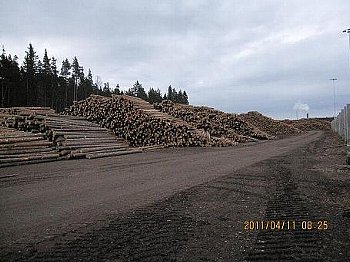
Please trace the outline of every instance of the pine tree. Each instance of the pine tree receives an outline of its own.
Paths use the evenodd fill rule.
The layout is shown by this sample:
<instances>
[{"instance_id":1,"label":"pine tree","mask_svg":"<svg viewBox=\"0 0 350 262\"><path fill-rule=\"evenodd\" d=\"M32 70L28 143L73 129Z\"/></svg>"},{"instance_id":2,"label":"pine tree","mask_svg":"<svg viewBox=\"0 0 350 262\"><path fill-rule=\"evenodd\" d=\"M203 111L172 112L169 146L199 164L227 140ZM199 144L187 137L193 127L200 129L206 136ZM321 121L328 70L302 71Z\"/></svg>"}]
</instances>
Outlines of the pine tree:
<instances>
[{"instance_id":1,"label":"pine tree","mask_svg":"<svg viewBox=\"0 0 350 262\"><path fill-rule=\"evenodd\" d=\"M87 79L88 81L91 85L92 87L93 83L93 78L92 73L90 68L89 67Z\"/></svg>"},{"instance_id":2,"label":"pine tree","mask_svg":"<svg viewBox=\"0 0 350 262\"><path fill-rule=\"evenodd\" d=\"M31 43L30 42L28 49L26 52L25 61L24 59L23 67L26 90L26 95L27 105L36 105L37 91L36 81L35 77L38 72L38 56L37 56Z\"/></svg>"},{"instance_id":3,"label":"pine tree","mask_svg":"<svg viewBox=\"0 0 350 262\"><path fill-rule=\"evenodd\" d=\"M118 95L122 94L121 93L120 88L118 83L112 93Z\"/></svg>"},{"instance_id":4,"label":"pine tree","mask_svg":"<svg viewBox=\"0 0 350 262\"><path fill-rule=\"evenodd\" d=\"M157 103L162 101L162 98L161 93L159 89L155 90L152 88L150 88L148 92L148 102L153 103Z\"/></svg>"},{"instance_id":5,"label":"pine tree","mask_svg":"<svg viewBox=\"0 0 350 262\"><path fill-rule=\"evenodd\" d=\"M62 98L63 102L63 106L64 108L68 106L69 105L71 100L70 97L71 97L70 94L71 93L69 89L69 78L71 74L71 65L68 59L66 57L66 59L62 61L61 72L60 74L62 78L62 81L60 81L60 85L62 89L63 87L63 96Z\"/></svg>"},{"instance_id":6,"label":"pine tree","mask_svg":"<svg viewBox=\"0 0 350 262\"><path fill-rule=\"evenodd\" d=\"M111 92L109 85L109 82L105 83L104 84L104 88L103 86L102 94L103 96L107 96L110 97L112 93Z\"/></svg>"},{"instance_id":7,"label":"pine tree","mask_svg":"<svg viewBox=\"0 0 350 262\"><path fill-rule=\"evenodd\" d=\"M77 57L74 57L72 64L72 71L73 89L73 100L76 101L78 100L78 88L80 77L81 70Z\"/></svg>"},{"instance_id":8,"label":"pine tree","mask_svg":"<svg viewBox=\"0 0 350 262\"><path fill-rule=\"evenodd\" d=\"M184 91L183 94L183 104L189 104L188 97L187 93Z\"/></svg>"},{"instance_id":9,"label":"pine tree","mask_svg":"<svg viewBox=\"0 0 350 262\"><path fill-rule=\"evenodd\" d=\"M0 102L1 100L0 106L2 107L6 106L6 107L22 105L26 101L20 100L26 95L22 91L20 80L20 70L17 61L17 56L11 57L11 55L7 55L3 46L2 54L0 57L0 87L1 85Z\"/></svg>"},{"instance_id":10,"label":"pine tree","mask_svg":"<svg viewBox=\"0 0 350 262\"><path fill-rule=\"evenodd\" d=\"M58 76L57 63L57 59L54 58L56 57L52 57L51 60L50 69L51 67L51 73L55 76L57 77Z\"/></svg>"},{"instance_id":11,"label":"pine tree","mask_svg":"<svg viewBox=\"0 0 350 262\"><path fill-rule=\"evenodd\" d=\"M71 65L68 59L66 58L67 59L63 60L61 70L61 76L67 79L68 79L71 74Z\"/></svg>"},{"instance_id":12,"label":"pine tree","mask_svg":"<svg viewBox=\"0 0 350 262\"><path fill-rule=\"evenodd\" d=\"M46 75L51 75L51 70L50 59L49 59L47 54L47 50L45 48L45 51L43 59L42 68L42 72Z\"/></svg>"},{"instance_id":13,"label":"pine tree","mask_svg":"<svg viewBox=\"0 0 350 262\"><path fill-rule=\"evenodd\" d=\"M173 96L172 89L171 85L169 85L167 94L166 98L167 96L167 99L172 101L173 100Z\"/></svg>"},{"instance_id":14,"label":"pine tree","mask_svg":"<svg viewBox=\"0 0 350 262\"><path fill-rule=\"evenodd\" d=\"M60 96L61 96L59 91L58 88L58 78L57 61L54 56L49 60L51 61L50 65L51 71L51 87L50 85L51 93L50 92L51 100L51 108L56 108L56 110L59 106Z\"/></svg>"}]
</instances>

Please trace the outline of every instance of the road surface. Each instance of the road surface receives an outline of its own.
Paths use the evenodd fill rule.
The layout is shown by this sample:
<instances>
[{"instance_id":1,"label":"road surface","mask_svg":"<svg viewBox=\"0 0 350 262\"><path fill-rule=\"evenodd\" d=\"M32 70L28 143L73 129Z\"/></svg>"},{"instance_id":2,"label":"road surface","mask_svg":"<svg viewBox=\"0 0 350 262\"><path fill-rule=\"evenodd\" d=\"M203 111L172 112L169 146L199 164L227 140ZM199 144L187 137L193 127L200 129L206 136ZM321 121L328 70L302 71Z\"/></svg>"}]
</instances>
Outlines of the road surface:
<instances>
[{"instance_id":1,"label":"road surface","mask_svg":"<svg viewBox=\"0 0 350 262\"><path fill-rule=\"evenodd\" d=\"M130 225L131 221L140 219L142 208L150 208L153 221L161 224L165 216L169 215L169 224L173 220L172 212L164 212L164 203L192 188L206 188L205 193L228 184L226 177L242 178L242 174L236 174L237 171L252 168L255 164L288 154L317 141L322 137L322 132L315 131L295 137L232 148L191 148L167 149L139 154L90 160L86 159L45 163L0 169L0 196L1 206L0 221L1 243L3 250L11 252L8 258L13 258L13 252L20 250L29 257L38 258L38 253L42 252L44 258L61 252L48 252L60 243L67 249L67 244L76 241L75 232L79 232L79 236L93 232L99 232L100 228L107 227L118 217L117 225L124 224ZM266 193L267 185L259 183L259 174L251 177L253 190L246 190L245 185L238 181L235 190L239 201L255 201L256 209L250 212L252 218L261 216L265 212L263 206L269 197ZM256 235L251 235L240 242L242 247L250 238L256 238ZM126 230L124 238L136 233ZM182 223L178 228L183 228L187 219L181 219ZM199 201L195 201L198 211L202 208ZM169 228L162 237L169 238ZM186 236L186 231L175 234ZM155 212L159 207L163 212ZM152 216L162 214L161 218ZM223 179L218 185L217 179ZM184 203L184 199L175 203ZM102 236L101 232L93 235ZM182 259L187 259L184 252ZM132 246L126 245L123 250ZM182 257L178 253L177 260ZM113 255L120 257L119 253ZM237 206L237 212L241 211ZM146 229L140 229L143 233ZM114 231L109 235L113 236ZM178 222L178 218L173 219Z\"/></svg>"}]
</instances>

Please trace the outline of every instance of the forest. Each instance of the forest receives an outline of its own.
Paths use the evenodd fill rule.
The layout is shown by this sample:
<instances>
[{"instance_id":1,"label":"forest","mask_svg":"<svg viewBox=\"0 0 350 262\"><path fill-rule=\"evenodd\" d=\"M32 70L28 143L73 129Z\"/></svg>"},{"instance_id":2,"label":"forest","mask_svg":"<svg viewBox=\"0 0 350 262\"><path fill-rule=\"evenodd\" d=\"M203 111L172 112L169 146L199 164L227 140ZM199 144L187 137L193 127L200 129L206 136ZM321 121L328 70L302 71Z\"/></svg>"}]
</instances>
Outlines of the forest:
<instances>
[{"instance_id":1,"label":"forest","mask_svg":"<svg viewBox=\"0 0 350 262\"><path fill-rule=\"evenodd\" d=\"M97 75L94 82L92 73L89 68L86 75L83 66L79 64L77 57L74 57L70 62L67 58L62 61L60 70L57 65L57 59L53 56L49 58L46 48L41 61L32 44L29 44L22 65L19 65L18 56L7 54L3 46L0 61L0 81L1 93L0 95L1 107L26 106L41 106L50 107L59 112L63 111L67 107L73 104L73 101L83 100L92 94L96 94L104 96L110 96L113 94L125 94L138 97L151 103L160 102L163 100L170 100L179 103L188 104L188 96L186 92L181 90L178 91L170 85L163 96L159 88L150 87L147 92L138 80L131 87L124 91L122 91L118 83L115 88L111 88L108 82L102 83L101 78Z\"/></svg>"}]
</instances>

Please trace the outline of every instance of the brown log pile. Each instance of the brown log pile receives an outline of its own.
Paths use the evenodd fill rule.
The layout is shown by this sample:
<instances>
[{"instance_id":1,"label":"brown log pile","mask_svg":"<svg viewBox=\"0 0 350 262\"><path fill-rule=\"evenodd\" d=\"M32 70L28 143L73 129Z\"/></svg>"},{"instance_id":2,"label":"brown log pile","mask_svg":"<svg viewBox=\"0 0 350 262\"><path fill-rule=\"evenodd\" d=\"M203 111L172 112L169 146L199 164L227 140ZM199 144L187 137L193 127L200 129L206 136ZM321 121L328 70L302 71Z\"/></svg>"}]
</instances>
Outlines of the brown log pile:
<instances>
[{"instance_id":1,"label":"brown log pile","mask_svg":"<svg viewBox=\"0 0 350 262\"><path fill-rule=\"evenodd\" d=\"M53 142L46 140L43 134L34 134L16 130L4 127L0 127L0 167L15 165L25 164L30 163L36 163L57 160L61 157L60 152L56 148Z\"/></svg>"},{"instance_id":2,"label":"brown log pile","mask_svg":"<svg viewBox=\"0 0 350 262\"><path fill-rule=\"evenodd\" d=\"M301 130L293 126L282 121L272 119L272 118L265 116L260 113L255 111L252 111L244 114L240 114L239 117L240 118L244 121L249 123L254 126L255 126L260 130L270 135L275 136L292 135L301 133Z\"/></svg>"},{"instance_id":3,"label":"brown log pile","mask_svg":"<svg viewBox=\"0 0 350 262\"><path fill-rule=\"evenodd\" d=\"M211 137L215 139L221 140L225 139L237 142L253 141L257 139L262 140L273 138L266 133L261 131L254 126L241 119L235 114L226 113L207 107L199 106L201 107L174 103L173 101L166 100L159 103L154 104L154 108L162 112L169 114L174 117L181 119L189 123L196 128L205 130L206 132L210 133Z\"/></svg>"},{"instance_id":4,"label":"brown log pile","mask_svg":"<svg viewBox=\"0 0 350 262\"><path fill-rule=\"evenodd\" d=\"M124 139L117 138L110 130L101 127L95 123L90 122L81 117L65 115L58 115L56 116L49 116L44 118L44 121L41 126L49 140L54 142L57 148L61 152L66 152L68 158L98 158L102 157L122 155L141 152L139 149L130 149Z\"/></svg>"},{"instance_id":5,"label":"brown log pile","mask_svg":"<svg viewBox=\"0 0 350 262\"><path fill-rule=\"evenodd\" d=\"M283 122L293 126L298 129L304 131L321 130L325 131L326 130L330 130L331 128L331 124L332 118L309 118L309 119L289 120L283 120Z\"/></svg>"},{"instance_id":6,"label":"brown log pile","mask_svg":"<svg viewBox=\"0 0 350 262\"><path fill-rule=\"evenodd\" d=\"M103 128L80 117L63 115L52 114L44 116L26 112L20 115L6 115L3 123L7 126L2 128L2 135L0 139L0 146L3 145L0 151L0 167L5 166L39 162L44 160L49 161L60 159L83 158L97 158L111 156L115 156L142 152L142 149L131 149L124 140L116 137L110 130ZM53 149L55 154L51 154ZM44 152L48 157L44 156Z\"/></svg>"},{"instance_id":7,"label":"brown log pile","mask_svg":"<svg viewBox=\"0 0 350 262\"><path fill-rule=\"evenodd\" d=\"M125 95L115 95L111 97L104 97L93 95L86 99L75 103L70 108L66 109L65 114L85 117L89 120L99 124L101 126L111 129L118 137L126 139L131 146L148 147L146 146L160 145L165 147L198 146L206 146L211 144L207 133L192 126L186 122L154 109L152 105L141 99ZM231 141L215 141L221 145L230 145L235 144Z\"/></svg>"},{"instance_id":8,"label":"brown log pile","mask_svg":"<svg viewBox=\"0 0 350 262\"><path fill-rule=\"evenodd\" d=\"M55 114L55 110L50 108L51 107L11 107L9 108L0 108L0 114L17 115L48 115Z\"/></svg>"}]
</instances>

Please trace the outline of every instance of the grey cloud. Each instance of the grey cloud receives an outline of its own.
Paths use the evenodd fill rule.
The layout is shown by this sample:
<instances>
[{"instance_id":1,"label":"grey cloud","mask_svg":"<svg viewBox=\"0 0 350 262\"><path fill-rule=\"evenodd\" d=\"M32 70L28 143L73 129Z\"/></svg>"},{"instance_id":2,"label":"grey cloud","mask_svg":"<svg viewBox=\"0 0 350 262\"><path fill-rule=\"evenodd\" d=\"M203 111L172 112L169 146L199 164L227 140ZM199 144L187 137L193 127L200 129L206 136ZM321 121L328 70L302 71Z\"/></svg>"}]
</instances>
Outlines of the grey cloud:
<instances>
[{"instance_id":1,"label":"grey cloud","mask_svg":"<svg viewBox=\"0 0 350 262\"><path fill-rule=\"evenodd\" d=\"M332 115L330 84L328 78L338 76L337 89L339 107L348 101L350 94L350 71L347 57L348 53L347 38L340 31L350 25L347 11L350 7L350 3L344 0L328 1L209 1L111 1L17 1L3 1L4 6L0 20L0 44L4 44L9 53L17 54L21 59L24 55L24 51L30 40L40 56L46 46L50 55L56 55L60 60L77 55L84 67L91 67L94 74L101 76L103 81L110 81L111 87L119 83L124 88L130 87L136 79L146 87L158 87L164 92L169 84L188 91L191 102L198 105L203 104L232 112L243 112L249 110L257 110L275 117L294 117L293 106L298 101L309 104L311 115Z\"/></svg>"}]
</instances>

